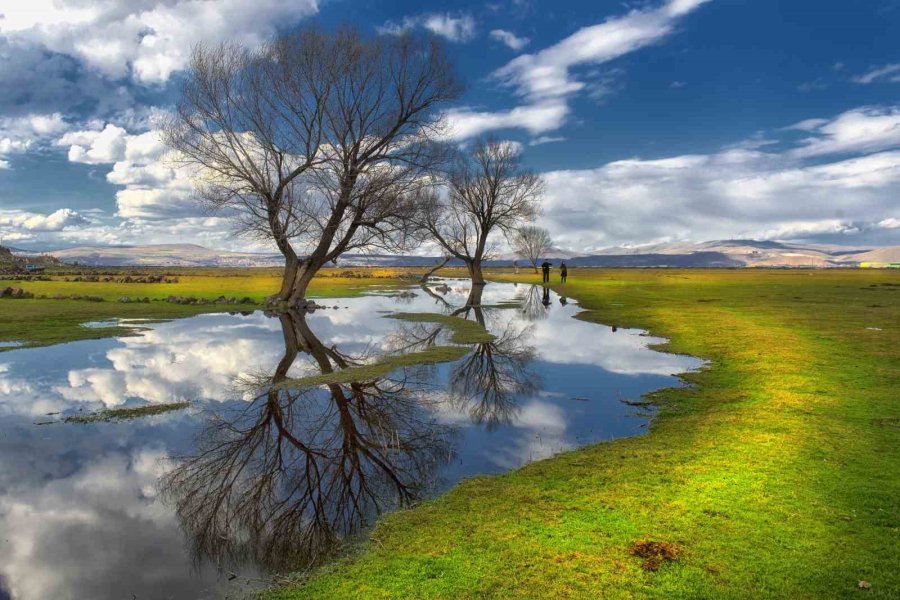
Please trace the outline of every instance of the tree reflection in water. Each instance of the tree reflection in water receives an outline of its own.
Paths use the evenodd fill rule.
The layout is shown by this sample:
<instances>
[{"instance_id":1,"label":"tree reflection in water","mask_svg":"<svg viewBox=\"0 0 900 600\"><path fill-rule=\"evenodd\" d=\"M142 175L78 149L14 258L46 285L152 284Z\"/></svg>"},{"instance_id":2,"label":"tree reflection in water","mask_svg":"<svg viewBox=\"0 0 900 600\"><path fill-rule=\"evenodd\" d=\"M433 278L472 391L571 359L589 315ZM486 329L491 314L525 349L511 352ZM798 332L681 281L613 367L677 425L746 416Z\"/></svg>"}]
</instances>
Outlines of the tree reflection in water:
<instances>
[{"instance_id":1,"label":"tree reflection in water","mask_svg":"<svg viewBox=\"0 0 900 600\"><path fill-rule=\"evenodd\" d=\"M390 377L296 389L287 384L289 369L304 355L320 373L330 373L366 363L366 356L351 356L321 342L310 329L303 313L280 314L286 352L273 372L249 382L254 400L236 412L212 414L194 455L186 457L161 482L162 495L174 505L196 561L210 560L222 567L250 564L269 572L301 569L321 563L334 555L348 537L360 532L380 512L415 502L434 484L437 472L452 456L453 428L437 423L424 384L436 374L435 366L410 367ZM449 366L447 403L455 411L490 430L513 421L518 410L517 397L538 391L540 379L531 366L536 351L529 343L531 327L511 319L495 327L493 341L474 344L471 353ZM406 324L389 340L391 352L413 352L437 345L441 339L442 324ZM455 310L447 303L445 313L462 318L471 318L491 330L481 298L483 286L474 286L464 306Z\"/></svg>"},{"instance_id":2,"label":"tree reflection in water","mask_svg":"<svg viewBox=\"0 0 900 600\"><path fill-rule=\"evenodd\" d=\"M455 411L467 413L473 423L486 426L489 431L512 422L518 411L517 398L522 395L537 393L541 380L531 366L536 354L535 348L529 344L532 328L511 318L495 326L488 321L487 313L508 311L512 309L486 308L482 302L483 286L473 286L463 307L455 309L445 300L423 286L425 291L440 301L450 315L467 319L472 318L496 336L493 341L473 344L473 350L462 359L451 365L448 380L448 402ZM417 323L403 328L392 339L393 349L403 351L419 351L437 344L444 329L442 325ZM538 305L542 313L545 307Z\"/></svg>"},{"instance_id":3,"label":"tree reflection in water","mask_svg":"<svg viewBox=\"0 0 900 600\"><path fill-rule=\"evenodd\" d=\"M427 488L440 464L450 459L450 430L437 424L421 404L405 378L384 378L296 390L280 386L300 353L308 355L323 374L344 369L360 362L321 342L309 328L303 313L280 314L286 353L255 399L236 414L213 416L199 441L197 454L188 457L162 480L163 495L174 504L197 561L207 559L221 565L251 562L269 572L315 565L333 555L344 539L360 531L379 512L415 501Z\"/></svg>"},{"instance_id":4,"label":"tree reflection in water","mask_svg":"<svg viewBox=\"0 0 900 600\"><path fill-rule=\"evenodd\" d=\"M534 394L540 389L540 377L530 366L536 355L535 348L528 343L533 331L527 324L518 324L512 319L507 321L502 331L489 327L485 315L486 311L507 309L485 309L482 304L482 293L485 286L473 286L464 307L453 313L468 319L471 314L477 322L494 334L495 339L489 342L475 344L473 351L452 366L449 379L449 400L457 410L466 410L474 423L483 424L491 431L514 420L519 408L516 402L518 396Z\"/></svg>"},{"instance_id":5,"label":"tree reflection in water","mask_svg":"<svg viewBox=\"0 0 900 600\"><path fill-rule=\"evenodd\" d=\"M529 321L535 321L545 319L549 316L547 306L544 302L544 296L542 292L548 289L535 285L520 287L516 293L516 299L521 302L523 318Z\"/></svg>"}]
</instances>

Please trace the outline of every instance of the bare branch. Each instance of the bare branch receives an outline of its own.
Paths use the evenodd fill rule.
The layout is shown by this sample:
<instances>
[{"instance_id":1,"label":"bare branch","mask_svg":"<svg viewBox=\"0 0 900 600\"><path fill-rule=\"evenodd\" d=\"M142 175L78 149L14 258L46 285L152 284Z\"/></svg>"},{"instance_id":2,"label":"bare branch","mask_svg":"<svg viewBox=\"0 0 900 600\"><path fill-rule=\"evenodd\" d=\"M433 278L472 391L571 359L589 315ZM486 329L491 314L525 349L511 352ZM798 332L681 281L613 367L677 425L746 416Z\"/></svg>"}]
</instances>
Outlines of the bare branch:
<instances>
[{"instance_id":1,"label":"bare branch","mask_svg":"<svg viewBox=\"0 0 900 600\"><path fill-rule=\"evenodd\" d=\"M523 168L518 147L512 143L489 139L478 142L471 155L459 154L449 176L447 193L442 197L433 193L427 205L425 226L437 242L451 255L464 261L468 268L474 285L484 284L481 268L481 262L490 256L497 233L508 237L519 225L535 216L543 193L543 184L539 176Z\"/></svg>"},{"instance_id":2,"label":"bare branch","mask_svg":"<svg viewBox=\"0 0 900 600\"><path fill-rule=\"evenodd\" d=\"M447 158L447 151L440 142L440 105L457 97L462 89L440 43L433 39L405 35L367 38L348 26L331 34L312 27L277 36L253 51L236 44L196 48L175 114L161 125L162 136L180 162L195 169L198 196L209 208L233 215L241 233L273 241L285 257L286 268L279 300L301 305L309 282L321 267L350 250L401 249L416 238L421 190L431 184L431 173Z\"/></svg>"},{"instance_id":3,"label":"bare branch","mask_svg":"<svg viewBox=\"0 0 900 600\"><path fill-rule=\"evenodd\" d=\"M522 226L515 230L512 235L511 244L514 251L520 256L528 260L533 267L536 274L538 271L537 265L539 259L547 253L552 246L552 240L549 233L546 229L535 226Z\"/></svg>"}]
</instances>

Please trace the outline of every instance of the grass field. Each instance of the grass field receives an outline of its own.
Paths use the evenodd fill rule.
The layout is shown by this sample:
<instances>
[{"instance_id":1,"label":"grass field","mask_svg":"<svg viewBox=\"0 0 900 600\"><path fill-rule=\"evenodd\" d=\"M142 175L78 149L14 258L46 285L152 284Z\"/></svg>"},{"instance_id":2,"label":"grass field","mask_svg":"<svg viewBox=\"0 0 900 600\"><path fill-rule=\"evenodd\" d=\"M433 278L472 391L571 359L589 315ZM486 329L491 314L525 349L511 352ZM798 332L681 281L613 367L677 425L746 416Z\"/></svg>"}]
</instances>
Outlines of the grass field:
<instances>
[{"instance_id":1,"label":"grass field","mask_svg":"<svg viewBox=\"0 0 900 600\"><path fill-rule=\"evenodd\" d=\"M582 303L584 320L645 328L670 339L665 349L709 359L709 368L685 377L691 387L659 392L651 398L662 407L648 435L595 445L533 464L504 476L471 478L432 502L382 518L359 552L292 585L270 591L269 598L800 598L900 598L900 273L887 271L572 270L568 284L553 289ZM129 304L39 300L0 300L0 339L45 343L110 332L79 327L79 322L114 317L173 317L211 309L157 303ZM141 284L135 295L265 296L278 284L271 274L219 277L182 278L179 284ZM314 294L338 296L359 291L358 285L395 283L399 280L323 278L314 282ZM47 282L51 292L20 284L34 293L96 293L57 291L66 282ZM662 547L673 561L645 554ZM117 285L106 290L112 300L125 292ZM512 274L494 274L492 278L513 280Z\"/></svg>"},{"instance_id":2,"label":"grass field","mask_svg":"<svg viewBox=\"0 0 900 600\"><path fill-rule=\"evenodd\" d=\"M897 273L870 271L750 271L594 270L571 272L569 284L554 289L581 301L585 320L646 328L671 340L666 349L708 358L709 368L686 378L693 386L654 395L662 410L648 435L599 444L533 464L504 476L473 478L431 502L382 518L359 554L320 571L295 586L273 590L269 598L801 598L900 598L900 281ZM665 542L678 559L656 563L632 553L640 541Z\"/></svg>"}]
</instances>

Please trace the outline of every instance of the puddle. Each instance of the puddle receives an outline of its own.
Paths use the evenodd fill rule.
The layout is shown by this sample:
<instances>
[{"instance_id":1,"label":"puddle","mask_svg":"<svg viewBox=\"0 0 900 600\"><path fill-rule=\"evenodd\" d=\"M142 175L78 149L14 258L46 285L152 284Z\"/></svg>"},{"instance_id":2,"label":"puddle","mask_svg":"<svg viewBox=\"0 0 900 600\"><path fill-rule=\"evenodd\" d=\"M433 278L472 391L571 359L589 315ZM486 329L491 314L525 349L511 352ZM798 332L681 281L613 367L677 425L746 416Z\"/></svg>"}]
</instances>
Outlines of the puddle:
<instances>
[{"instance_id":1,"label":"puddle","mask_svg":"<svg viewBox=\"0 0 900 600\"><path fill-rule=\"evenodd\" d=\"M342 307L307 314L212 314L147 325L140 335L13 350L0 354L0 530L0 586L21 591L16 598L235 597L248 587L244 577L264 577L326 554L338 539L363 530L380 513L444 491L464 477L502 472L588 443L646 432L647 416L628 404L651 390L679 384L675 374L701 366L696 359L649 350L659 340L632 329L617 329L574 319L576 303L535 285L489 284L471 306L467 281L438 281L426 288L412 287L407 295L376 294L327 302ZM387 355L415 352L450 344L451 331L442 322L407 322L385 317L393 311L450 315L483 324L495 339L467 347L464 357L447 363L409 367L359 381L292 390L285 380L370 365ZM125 421L35 427L33 421L127 407L190 401L193 408Z\"/></svg>"},{"instance_id":2,"label":"puddle","mask_svg":"<svg viewBox=\"0 0 900 600\"><path fill-rule=\"evenodd\" d=\"M120 320L116 319L111 320L95 321L82 323L81 326L87 328L95 329L116 327L120 325Z\"/></svg>"},{"instance_id":3,"label":"puddle","mask_svg":"<svg viewBox=\"0 0 900 600\"><path fill-rule=\"evenodd\" d=\"M85 322L80 325L83 327L95 329L116 327L123 326L129 326L140 325L148 323L158 322L158 320L142 318L120 318L106 320Z\"/></svg>"}]
</instances>

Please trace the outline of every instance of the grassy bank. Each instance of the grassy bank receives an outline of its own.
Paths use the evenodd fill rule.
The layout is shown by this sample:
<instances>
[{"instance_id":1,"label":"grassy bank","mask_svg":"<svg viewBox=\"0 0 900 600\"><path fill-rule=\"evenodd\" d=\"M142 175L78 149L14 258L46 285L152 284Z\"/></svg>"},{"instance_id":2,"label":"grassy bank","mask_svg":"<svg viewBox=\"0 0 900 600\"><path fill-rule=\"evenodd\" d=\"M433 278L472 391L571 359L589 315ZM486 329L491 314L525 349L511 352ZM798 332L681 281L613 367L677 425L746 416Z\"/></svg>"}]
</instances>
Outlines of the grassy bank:
<instances>
[{"instance_id":1,"label":"grassy bank","mask_svg":"<svg viewBox=\"0 0 900 600\"><path fill-rule=\"evenodd\" d=\"M187 305L164 302L170 296L193 297L203 299L214 299L222 295L241 298L248 297L259 303L279 289L281 273L272 269L176 269L171 277L177 279L177 283L134 283L70 281L74 275L52 275L51 281L24 281L0 280L0 289L17 286L37 296L74 295L101 297L104 301L0 298L0 342L19 342L26 346L37 346L84 339L94 339L127 334L134 329L122 326L86 328L82 323L115 319L170 319L211 312L258 309L258 305ZM327 269L311 283L309 295L314 298L348 297L379 286L399 285L401 270L369 269ZM150 303L118 303L122 296L151 299ZM122 270L119 280L131 271ZM154 269L139 271L154 273Z\"/></svg>"},{"instance_id":2,"label":"grassy bank","mask_svg":"<svg viewBox=\"0 0 900 600\"><path fill-rule=\"evenodd\" d=\"M363 551L293 586L272 591L270 598L687 598L900 598L900 355L900 281L897 273L870 271L772 271L578 270L570 273L570 283L554 289L581 301L584 320L646 328L671 340L666 349L710 359L709 369L685 377L693 386L655 394L662 408L648 435L600 444L539 462L503 476L473 478L432 502L381 518Z\"/></svg>"}]
</instances>

